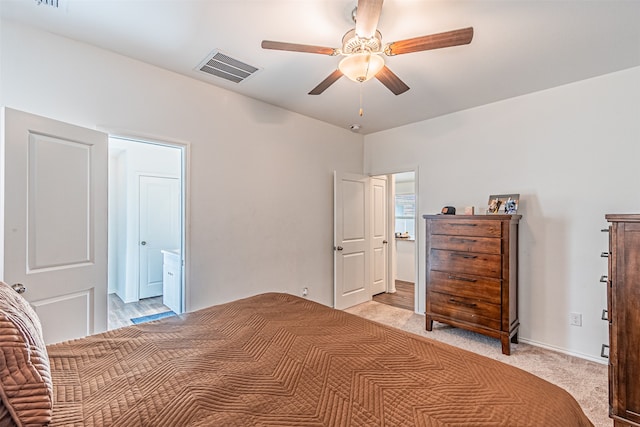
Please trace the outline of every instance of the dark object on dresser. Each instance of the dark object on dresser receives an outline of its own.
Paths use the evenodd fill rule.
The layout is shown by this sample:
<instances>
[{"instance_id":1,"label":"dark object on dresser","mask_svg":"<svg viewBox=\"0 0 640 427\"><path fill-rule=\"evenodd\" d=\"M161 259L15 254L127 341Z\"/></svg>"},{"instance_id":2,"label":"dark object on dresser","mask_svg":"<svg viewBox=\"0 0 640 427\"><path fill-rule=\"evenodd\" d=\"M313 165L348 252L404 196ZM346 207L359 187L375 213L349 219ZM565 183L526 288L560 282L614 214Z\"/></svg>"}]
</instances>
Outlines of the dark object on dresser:
<instances>
[{"instance_id":1,"label":"dark object on dresser","mask_svg":"<svg viewBox=\"0 0 640 427\"><path fill-rule=\"evenodd\" d=\"M605 215L606 220L611 223L609 230L609 260L607 288L609 331L609 413L616 427L629 426L640 426L640 388L638 382L640 375L640 306L640 215Z\"/></svg>"},{"instance_id":2,"label":"dark object on dresser","mask_svg":"<svg viewBox=\"0 0 640 427\"><path fill-rule=\"evenodd\" d=\"M451 215L455 215L456 213L456 208L451 206L446 206L442 208L441 213L444 214Z\"/></svg>"},{"instance_id":3,"label":"dark object on dresser","mask_svg":"<svg viewBox=\"0 0 640 427\"><path fill-rule=\"evenodd\" d=\"M500 339L503 354L510 355L510 342L517 343L518 323L518 222L522 215L472 215L466 216L424 215L426 222L426 330L431 332L434 320Z\"/></svg>"}]
</instances>

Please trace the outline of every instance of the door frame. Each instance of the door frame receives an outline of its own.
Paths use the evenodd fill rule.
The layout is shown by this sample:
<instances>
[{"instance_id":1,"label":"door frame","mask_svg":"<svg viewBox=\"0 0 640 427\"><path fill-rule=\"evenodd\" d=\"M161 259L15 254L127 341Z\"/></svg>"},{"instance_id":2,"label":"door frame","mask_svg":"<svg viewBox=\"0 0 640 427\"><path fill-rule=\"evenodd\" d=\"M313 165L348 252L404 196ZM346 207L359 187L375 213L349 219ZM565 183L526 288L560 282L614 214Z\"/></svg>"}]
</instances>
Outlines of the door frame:
<instances>
[{"instance_id":1,"label":"door frame","mask_svg":"<svg viewBox=\"0 0 640 427\"><path fill-rule=\"evenodd\" d=\"M187 312L190 306L189 290L190 270L189 244L190 240L188 233L190 229L190 182L189 178L190 174L190 143L183 141L173 140L163 137L152 135L142 135L126 131L111 131L107 129L108 137L126 140L130 142L175 148L181 150L181 174L180 172L181 185L180 189L181 195L181 236L180 240L181 260L182 264L181 275L182 311ZM139 253L136 253L136 277L140 277L137 270L139 267ZM140 172L136 176L147 175L152 176L161 176L161 174ZM135 286L135 290L136 296L139 297L139 286Z\"/></svg>"},{"instance_id":2,"label":"door frame","mask_svg":"<svg viewBox=\"0 0 640 427\"><path fill-rule=\"evenodd\" d=\"M420 283L420 272L419 268L421 233L420 235L419 206L419 185L418 166L413 168L403 169L386 173L370 173L362 176L370 178L387 176L387 230L389 243L393 245L393 249L387 250L387 287L386 292L391 292L395 291L396 254L395 243L395 179L392 175L408 172L413 172L414 176L415 200L416 205L415 230L414 257L414 269L415 273L414 282L414 313L419 309ZM336 235L336 201L337 193L336 188L337 172L334 170L334 223L333 227L334 237L334 243L333 247L334 257L334 265L333 278L334 285L333 294L334 292L333 304L334 308L337 306L336 301L337 296L336 279L337 270L336 247L337 243L335 239ZM370 243L368 258L371 258L372 247ZM369 275L371 276L373 266L369 265ZM372 297L370 287L368 291L370 299ZM369 201L369 209L371 209L371 201ZM372 285L370 278L368 286ZM352 174L341 173L348 175Z\"/></svg>"}]
</instances>

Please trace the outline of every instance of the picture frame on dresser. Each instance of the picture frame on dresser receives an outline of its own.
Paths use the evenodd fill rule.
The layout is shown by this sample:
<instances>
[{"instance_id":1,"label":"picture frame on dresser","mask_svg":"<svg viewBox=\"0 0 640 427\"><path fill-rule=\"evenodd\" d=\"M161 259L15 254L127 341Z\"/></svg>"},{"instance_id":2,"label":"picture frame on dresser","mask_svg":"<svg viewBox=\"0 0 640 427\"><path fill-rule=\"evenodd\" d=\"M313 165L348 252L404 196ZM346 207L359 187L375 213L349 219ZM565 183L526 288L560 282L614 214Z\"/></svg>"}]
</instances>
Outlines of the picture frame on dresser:
<instances>
[{"instance_id":1,"label":"picture frame on dresser","mask_svg":"<svg viewBox=\"0 0 640 427\"><path fill-rule=\"evenodd\" d=\"M510 215L517 214L518 205L519 205L520 194L515 193L513 194L508 194L490 195L488 200L486 213L491 215L498 214L506 214Z\"/></svg>"}]
</instances>

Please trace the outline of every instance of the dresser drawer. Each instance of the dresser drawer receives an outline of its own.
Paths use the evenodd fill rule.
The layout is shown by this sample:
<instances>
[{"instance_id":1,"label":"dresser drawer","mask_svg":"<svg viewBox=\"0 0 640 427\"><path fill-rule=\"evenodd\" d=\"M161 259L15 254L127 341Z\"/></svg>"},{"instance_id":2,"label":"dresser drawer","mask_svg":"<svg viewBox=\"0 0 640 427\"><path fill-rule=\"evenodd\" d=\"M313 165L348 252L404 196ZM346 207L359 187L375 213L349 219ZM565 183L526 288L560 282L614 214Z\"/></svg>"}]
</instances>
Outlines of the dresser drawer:
<instances>
[{"instance_id":1,"label":"dresser drawer","mask_svg":"<svg viewBox=\"0 0 640 427\"><path fill-rule=\"evenodd\" d=\"M501 240L497 238L484 237L468 236L433 235L432 235L430 241L431 248L449 250L496 254L501 254Z\"/></svg>"},{"instance_id":2,"label":"dresser drawer","mask_svg":"<svg viewBox=\"0 0 640 427\"><path fill-rule=\"evenodd\" d=\"M429 290L468 298L480 299L495 304L501 304L501 280L497 279L437 271L431 271L428 284Z\"/></svg>"},{"instance_id":3,"label":"dresser drawer","mask_svg":"<svg viewBox=\"0 0 640 427\"><path fill-rule=\"evenodd\" d=\"M428 292L428 299L429 303L427 307L428 314L446 316L470 323L481 325L490 328L499 330L501 325L501 306L470 298L466 298L437 292Z\"/></svg>"},{"instance_id":4,"label":"dresser drawer","mask_svg":"<svg viewBox=\"0 0 640 427\"><path fill-rule=\"evenodd\" d=\"M463 273L499 279L501 278L502 265L501 264L502 259L501 255L462 252L433 249L432 248L429 261L431 270L441 271L455 273Z\"/></svg>"},{"instance_id":5,"label":"dresser drawer","mask_svg":"<svg viewBox=\"0 0 640 427\"><path fill-rule=\"evenodd\" d=\"M500 238L502 235L501 221L480 221L472 219L467 220L465 219L459 220L439 221L431 221L431 234L461 236L495 237Z\"/></svg>"}]
</instances>

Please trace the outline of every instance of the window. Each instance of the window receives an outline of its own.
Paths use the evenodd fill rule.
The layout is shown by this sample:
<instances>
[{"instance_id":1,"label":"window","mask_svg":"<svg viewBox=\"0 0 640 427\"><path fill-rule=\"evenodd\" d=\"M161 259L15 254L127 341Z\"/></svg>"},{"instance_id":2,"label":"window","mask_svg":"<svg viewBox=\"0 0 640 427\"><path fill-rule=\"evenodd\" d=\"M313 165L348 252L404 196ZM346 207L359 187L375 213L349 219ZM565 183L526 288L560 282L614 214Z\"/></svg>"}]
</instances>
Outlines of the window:
<instances>
[{"instance_id":1,"label":"window","mask_svg":"<svg viewBox=\"0 0 640 427\"><path fill-rule=\"evenodd\" d=\"M396 194L395 199L395 233L408 233L410 239L415 239L415 194Z\"/></svg>"}]
</instances>

